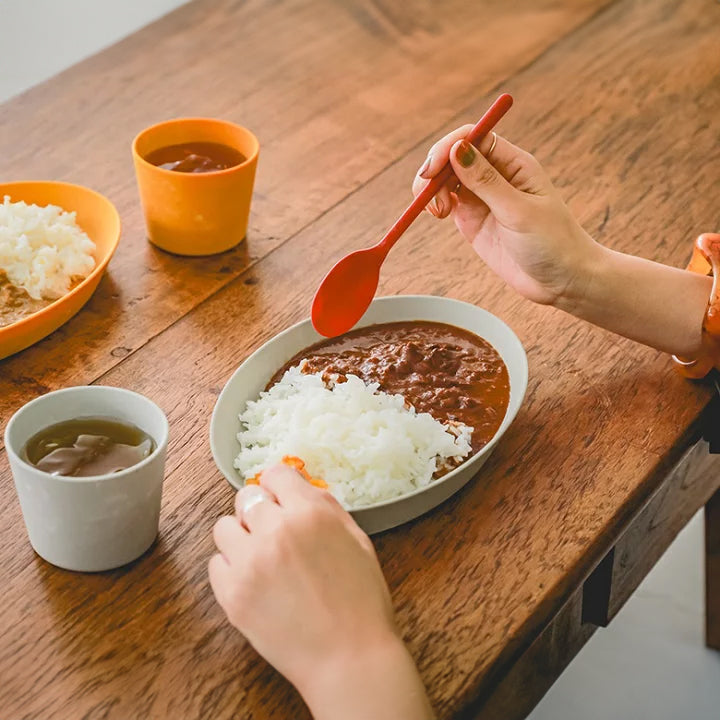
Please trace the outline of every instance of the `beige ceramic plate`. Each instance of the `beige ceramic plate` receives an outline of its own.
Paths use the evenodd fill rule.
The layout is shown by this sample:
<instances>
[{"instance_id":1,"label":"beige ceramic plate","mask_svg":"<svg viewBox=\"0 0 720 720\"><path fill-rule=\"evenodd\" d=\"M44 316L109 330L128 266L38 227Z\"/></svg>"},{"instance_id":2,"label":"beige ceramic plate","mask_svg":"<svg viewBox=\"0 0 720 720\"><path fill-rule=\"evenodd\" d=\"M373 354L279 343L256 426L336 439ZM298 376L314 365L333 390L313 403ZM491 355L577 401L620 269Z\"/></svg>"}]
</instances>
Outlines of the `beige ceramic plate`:
<instances>
[{"instance_id":1,"label":"beige ceramic plate","mask_svg":"<svg viewBox=\"0 0 720 720\"><path fill-rule=\"evenodd\" d=\"M494 315L473 305L447 298L428 296L395 296L376 299L356 327L388 322L421 320L447 323L470 331L490 342L500 354L508 369L510 382L510 401L506 415L497 433L488 444L459 467L431 485L400 497L353 510L352 515L366 532L375 533L400 525L432 509L454 494L476 475L514 419L525 395L528 377L527 358L521 343L509 327ZM324 338L316 333L308 319L293 326L271 339L243 362L230 379L217 400L211 422L210 439L213 456L218 467L230 484L237 488L242 487L242 480L232 464L240 449L236 437L240 429L238 417L248 400L256 399L276 371L298 352Z\"/></svg>"}]
</instances>

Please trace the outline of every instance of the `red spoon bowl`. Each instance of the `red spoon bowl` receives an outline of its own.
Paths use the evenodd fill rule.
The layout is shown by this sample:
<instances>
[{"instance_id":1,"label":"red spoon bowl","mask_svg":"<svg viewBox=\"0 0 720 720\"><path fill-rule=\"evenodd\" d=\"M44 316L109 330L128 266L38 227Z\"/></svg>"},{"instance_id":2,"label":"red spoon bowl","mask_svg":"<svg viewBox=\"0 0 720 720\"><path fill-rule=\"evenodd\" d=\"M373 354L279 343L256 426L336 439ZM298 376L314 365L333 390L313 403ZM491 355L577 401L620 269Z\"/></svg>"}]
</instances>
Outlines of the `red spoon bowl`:
<instances>
[{"instance_id":1,"label":"red spoon bowl","mask_svg":"<svg viewBox=\"0 0 720 720\"><path fill-rule=\"evenodd\" d=\"M373 300L378 287L380 270L387 252L380 244L369 248L354 251L342 258L332 269L324 279L314 299L312 309L312 324L318 332L327 337L333 337L345 333L358 322Z\"/></svg>"}]
</instances>

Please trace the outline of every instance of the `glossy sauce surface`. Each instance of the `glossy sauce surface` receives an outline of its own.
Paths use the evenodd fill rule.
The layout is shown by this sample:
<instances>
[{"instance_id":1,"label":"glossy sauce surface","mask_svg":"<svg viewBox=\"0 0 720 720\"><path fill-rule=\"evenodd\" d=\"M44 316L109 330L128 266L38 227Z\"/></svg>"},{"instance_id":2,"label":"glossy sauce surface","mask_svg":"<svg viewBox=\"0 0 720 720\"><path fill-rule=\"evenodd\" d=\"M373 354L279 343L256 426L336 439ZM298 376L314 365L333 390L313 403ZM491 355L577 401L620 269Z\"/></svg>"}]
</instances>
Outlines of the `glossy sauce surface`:
<instances>
[{"instance_id":1,"label":"glossy sauce surface","mask_svg":"<svg viewBox=\"0 0 720 720\"><path fill-rule=\"evenodd\" d=\"M304 350L295 356L273 376L268 386L278 382L286 370L307 359L303 372L339 376L340 381L348 374L357 375L366 382L378 382L382 391L400 395L419 412L427 412L443 423L450 421L460 422L472 427L472 448L475 453L489 442L500 427L508 406L510 389L507 368L496 350L488 343L471 332L443 323L414 321L382 324L359 329L338 337L323 341Z\"/></svg>"},{"instance_id":2,"label":"glossy sauce surface","mask_svg":"<svg viewBox=\"0 0 720 720\"><path fill-rule=\"evenodd\" d=\"M149 435L136 426L112 418L86 417L66 421L49 426L32 437L25 446L25 454L27 461L39 469L54 475L87 477L114 473L136 465L150 455L155 448L155 443Z\"/></svg>"},{"instance_id":3,"label":"glossy sauce surface","mask_svg":"<svg viewBox=\"0 0 720 720\"><path fill-rule=\"evenodd\" d=\"M246 160L245 156L237 150L224 144L209 142L192 142L162 147L151 152L145 157L146 161L161 168L173 171L187 173L204 173L227 169L240 164Z\"/></svg>"}]
</instances>

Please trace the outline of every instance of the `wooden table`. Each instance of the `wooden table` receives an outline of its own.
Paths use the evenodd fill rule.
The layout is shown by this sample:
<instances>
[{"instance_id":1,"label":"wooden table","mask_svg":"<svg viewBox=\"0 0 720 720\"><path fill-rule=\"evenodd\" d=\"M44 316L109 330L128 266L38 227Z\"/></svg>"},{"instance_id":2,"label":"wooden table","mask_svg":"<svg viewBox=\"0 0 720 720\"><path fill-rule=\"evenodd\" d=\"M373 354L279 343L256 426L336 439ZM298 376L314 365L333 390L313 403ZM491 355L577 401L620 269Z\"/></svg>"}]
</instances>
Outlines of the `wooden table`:
<instances>
[{"instance_id":1,"label":"wooden table","mask_svg":"<svg viewBox=\"0 0 720 720\"><path fill-rule=\"evenodd\" d=\"M5 720L169 718L306 718L299 696L231 630L211 596L206 573L212 523L232 506L232 492L211 463L207 425L216 396L235 367L256 347L308 313L312 292L330 263L344 252L374 242L408 201L411 179L432 139L463 122L474 121L500 89L514 93L517 104L502 126L502 133L537 154L586 228L604 244L682 266L695 233L717 229L720 168L719 4L706 0L492 0L483 3L379 0L248 2L198 0L0 108L1 179L48 178L80 182L105 193L116 203L124 222L121 245L93 300L74 320L40 344L0 364L0 421L32 397L59 387L90 382L122 386L147 394L165 409L172 425L159 543L141 561L115 572L84 576L59 570L36 558L27 540L4 452L0 460L0 588L0 716ZM395 598L398 616L440 717L523 718L598 625L607 624L693 512L708 502L708 642L720 648L720 465L698 440L711 407L711 388L676 377L666 357L519 298L485 268L451 226L426 217L418 221L392 255L383 275L381 292L447 295L480 304L509 323L525 343L530 363L529 393L520 414L479 478L432 514L377 538L376 545ZM208 259L174 258L146 244L128 148L135 133L152 122L181 115L216 115L246 124L258 134L262 147L248 242L235 252Z\"/></svg>"}]
</instances>

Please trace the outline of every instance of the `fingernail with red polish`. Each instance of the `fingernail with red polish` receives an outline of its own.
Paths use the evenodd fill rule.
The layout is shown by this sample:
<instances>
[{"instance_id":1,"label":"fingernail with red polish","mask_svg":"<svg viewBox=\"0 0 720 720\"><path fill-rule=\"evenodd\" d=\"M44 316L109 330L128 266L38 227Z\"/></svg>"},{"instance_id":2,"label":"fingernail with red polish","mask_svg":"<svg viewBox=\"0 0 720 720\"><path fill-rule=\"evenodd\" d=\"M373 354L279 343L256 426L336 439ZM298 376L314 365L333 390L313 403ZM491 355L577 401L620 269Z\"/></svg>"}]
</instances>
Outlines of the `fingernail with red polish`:
<instances>
[{"instance_id":1,"label":"fingernail with red polish","mask_svg":"<svg viewBox=\"0 0 720 720\"><path fill-rule=\"evenodd\" d=\"M474 162L476 158L476 152L473 146L465 140L462 140L456 151L456 156L459 162L462 167L469 168Z\"/></svg>"},{"instance_id":2,"label":"fingernail with red polish","mask_svg":"<svg viewBox=\"0 0 720 720\"><path fill-rule=\"evenodd\" d=\"M431 163L432 156L429 154L426 158L424 162L418 171L418 176L425 177L424 173L427 171Z\"/></svg>"}]
</instances>

